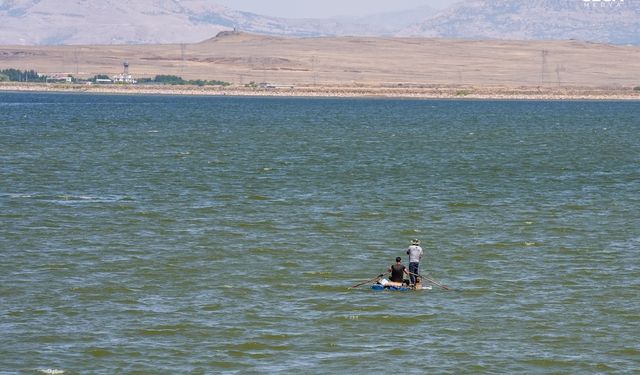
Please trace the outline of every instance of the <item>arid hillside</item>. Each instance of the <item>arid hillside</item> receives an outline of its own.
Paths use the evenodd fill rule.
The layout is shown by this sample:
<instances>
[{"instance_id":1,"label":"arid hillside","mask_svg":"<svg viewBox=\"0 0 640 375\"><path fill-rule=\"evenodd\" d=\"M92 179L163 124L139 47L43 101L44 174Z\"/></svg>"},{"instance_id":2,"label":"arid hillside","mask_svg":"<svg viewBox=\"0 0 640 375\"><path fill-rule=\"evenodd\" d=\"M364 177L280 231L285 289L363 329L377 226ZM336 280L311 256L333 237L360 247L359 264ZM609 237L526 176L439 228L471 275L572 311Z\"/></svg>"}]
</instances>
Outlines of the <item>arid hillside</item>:
<instances>
[{"instance_id":1,"label":"arid hillside","mask_svg":"<svg viewBox=\"0 0 640 375\"><path fill-rule=\"evenodd\" d=\"M0 46L0 68L33 69L46 75L69 74L83 79L99 74L115 75L122 72L124 60L129 63L129 72L135 77L150 77L163 74L177 75L187 79L223 80L239 86L253 81L287 85L392 86L431 85L461 85L527 87L578 87L611 88L640 86L640 47L599 44L575 41L485 41L414 38L374 38L352 37L328 38L280 38L237 33L226 33L197 44L65 46Z\"/></svg>"},{"instance_id":2,"label":"arid hillside","mask_svg":"<svg viewBox=\"0 0 640 375\"><path fill-rule=\"evenodd\" d=\"M254 34L282 37L335 37L339 36L382 37L425 37L473 39L530 40L577 40L620 45L640 45L640 2L633 0L479 0L449 1L450 6L438 10L424 5L415 8L358 17L295 19L262 15L230 8L215 0L105 0L97 1L75 0L0 0L0 44L37 45L138 44L195 43L224 30L230 31L235 29ZM371 10L365 6L358 14L368 14Z\"/></svg>"}]
</instances>

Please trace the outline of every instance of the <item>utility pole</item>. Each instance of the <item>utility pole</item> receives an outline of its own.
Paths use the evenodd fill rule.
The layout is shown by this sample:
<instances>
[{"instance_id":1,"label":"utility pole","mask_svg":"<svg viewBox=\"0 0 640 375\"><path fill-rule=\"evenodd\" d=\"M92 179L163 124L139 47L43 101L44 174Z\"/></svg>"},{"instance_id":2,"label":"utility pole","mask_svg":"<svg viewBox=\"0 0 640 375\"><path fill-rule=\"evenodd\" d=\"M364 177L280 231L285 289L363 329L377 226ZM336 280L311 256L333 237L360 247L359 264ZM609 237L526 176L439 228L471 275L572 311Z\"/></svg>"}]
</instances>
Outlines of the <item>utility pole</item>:
<instances>
[{"instance_id":1,"label":"utility pole","mask_svg":"<svg viewBox=\"0 0 640 375\"><path fill-rule=\"evenodd\" d=\"M561 85L561 72L563 72L566 70L563 64L557 64L556 67L555 71L556 71L557 81L559 88Z\"/></svg>"},{"instance_id":2,"label":"utility pole","mask_svg":"<svg viewBox=\"0 0 640 375\"><path fill-rule=\"evenodd\" d=\"M77 78L79 71L79 65L78 52L77 48L74 48L74 54L75 70L76 78Z\"/></svg>"},{"instance_id":3,"label":"utility pole","mask_svg":"<svg viewBox=\"0 0 640 375\"><path fill-rule=\"evenodd\" d=\"M187 44L183 43L181 45L180 43L181 53L181 72L180 74L182 75L184 71L185 59L185 55L186 45Z\"/></svg>"},{"instance_id":4,"label":"utility pole","mask_svg":"<svg viewBox=\"0 0 640 375\"><path fill-rule=\"evenodd\" d=\"M316 62L317 56L315 55L313 56L312 57L312 67L313 81L313 85L316 86L317 84L317 79Z\"/></svg>"},{"instance_id":5,"label":"utility pole","mask_svg":"<svg viewBox=\"0 0 640 375\"><path fill-rule=\"evenodd\" d=\"M548 50L543 50L541 51L542 57L542 62L541 71L540 82L542 86L544 83L544 76L547 60L547 56L549 52Z\"/></svg>"}]
</instances>

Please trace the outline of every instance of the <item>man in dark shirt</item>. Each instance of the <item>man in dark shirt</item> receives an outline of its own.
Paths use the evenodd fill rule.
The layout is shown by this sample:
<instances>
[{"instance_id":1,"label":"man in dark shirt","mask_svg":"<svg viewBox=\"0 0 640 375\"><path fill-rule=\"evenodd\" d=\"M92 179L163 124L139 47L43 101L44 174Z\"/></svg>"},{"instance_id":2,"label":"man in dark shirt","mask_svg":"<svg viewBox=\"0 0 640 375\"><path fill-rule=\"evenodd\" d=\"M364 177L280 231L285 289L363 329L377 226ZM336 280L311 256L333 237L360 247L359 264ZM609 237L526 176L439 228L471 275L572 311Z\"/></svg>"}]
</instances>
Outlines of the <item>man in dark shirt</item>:
<instances>
[{"instance_id":1,"label":"man in dark shirt","mask_svg":"<svg viewBox=\"0 0 640 375\"><path fill-rule=\"evenodd\" d=\"M406 266L401 263L401 257L397 257L396 259L396 263L390 266L388 270L390 273L391 271L390 281L394 282L403 283L404 278L404 274L409 275L408 271L406 267Z\"/></svg>"}]
</instances>

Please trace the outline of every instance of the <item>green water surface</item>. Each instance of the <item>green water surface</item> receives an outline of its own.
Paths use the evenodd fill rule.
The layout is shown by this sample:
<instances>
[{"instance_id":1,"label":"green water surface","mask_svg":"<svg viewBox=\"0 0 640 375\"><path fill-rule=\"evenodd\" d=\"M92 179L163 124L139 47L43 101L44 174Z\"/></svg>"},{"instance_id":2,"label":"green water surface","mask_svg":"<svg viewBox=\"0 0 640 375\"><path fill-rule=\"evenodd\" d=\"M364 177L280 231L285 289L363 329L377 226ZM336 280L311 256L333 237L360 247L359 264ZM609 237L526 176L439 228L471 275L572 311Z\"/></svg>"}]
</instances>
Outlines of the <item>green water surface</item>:
<instances>
[{"instance_id":1,"label":"green water surface","mask_svg":"<svg viewBox=\"0 0 640 375\"><path fill-rule=\"evenodd\" d=\"M0 374L56 373L75 374L348 374L400 372L418 374L635 374L640 366L640 105L636 102L432 101L176 97L61 94L0 93ZM367 287L347 288L383 272L414 238L420 238L426 252L421 271L456 290L402 293L374 292Z\"/></svg>"}]
</instances>

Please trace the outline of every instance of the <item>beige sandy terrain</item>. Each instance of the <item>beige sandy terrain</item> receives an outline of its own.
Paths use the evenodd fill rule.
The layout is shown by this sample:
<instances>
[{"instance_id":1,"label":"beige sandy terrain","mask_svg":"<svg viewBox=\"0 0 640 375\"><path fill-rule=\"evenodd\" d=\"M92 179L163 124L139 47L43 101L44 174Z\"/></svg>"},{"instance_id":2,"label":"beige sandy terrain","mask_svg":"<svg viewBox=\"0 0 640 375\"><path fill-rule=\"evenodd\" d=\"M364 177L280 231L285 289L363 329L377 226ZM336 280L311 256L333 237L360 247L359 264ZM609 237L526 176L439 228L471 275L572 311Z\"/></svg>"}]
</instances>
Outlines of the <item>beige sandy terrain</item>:
<instances>
[{"instance_id":1,"label":"beige sandy terrain","mask_svg":"<svg viewBox=\"0 0 640 375\"><path fill-rule=\"evenodd\" d=\"M347 96L373 95L378 96L458 96L473 97L488 92L508 95L565 95L578 92L589 97L616 94L634 98L639 95L631 89L640 85L640 47L598 44L575 41L483 41L410 38L279 38L242 34L233 34L214 38L195 44L155 45L51 46L0 46L0 68L32 69L44 74L69 74L81 78L88 78L98 74L114 75L123 72L122 63L128 60L130 73L135 77L153 77L160 74L178 75L186 79L222 80L232 83L234 87L209 89L193 88L167 88L174 91L217 94L262 94L265 90L248 90L241 87L252 81L296 86L293 90L282 89L266 91L271 94L289 94L294 90L298 95L332 92ZM145 90L141 87L134 88L89 88L100 91Z\"/></svg>"},{"instance_id":2,"label":"beige sandy terrain","mask_svg":"<svg viewBox=\"0 0 640 375\"><path fill-rule=\"evenodd\" d=\"M499 99L554 100L575 99L598 100L640 100L640 91L624 88L604 88L600 89L586 88L569 88L521 87L517 88L496 86L486 87L481 86L435 85L428 87L400 87L364 86L336 86L320 85L270 89L239 86L208 86L204 87L190 86L148 85L96 85L51 83L45 84L0 82L0 91L78 92L121 94L187 95L230 96L284 96L307 97L358 97L381 98L452 99Z\"/></svg>"}]
</instances>

